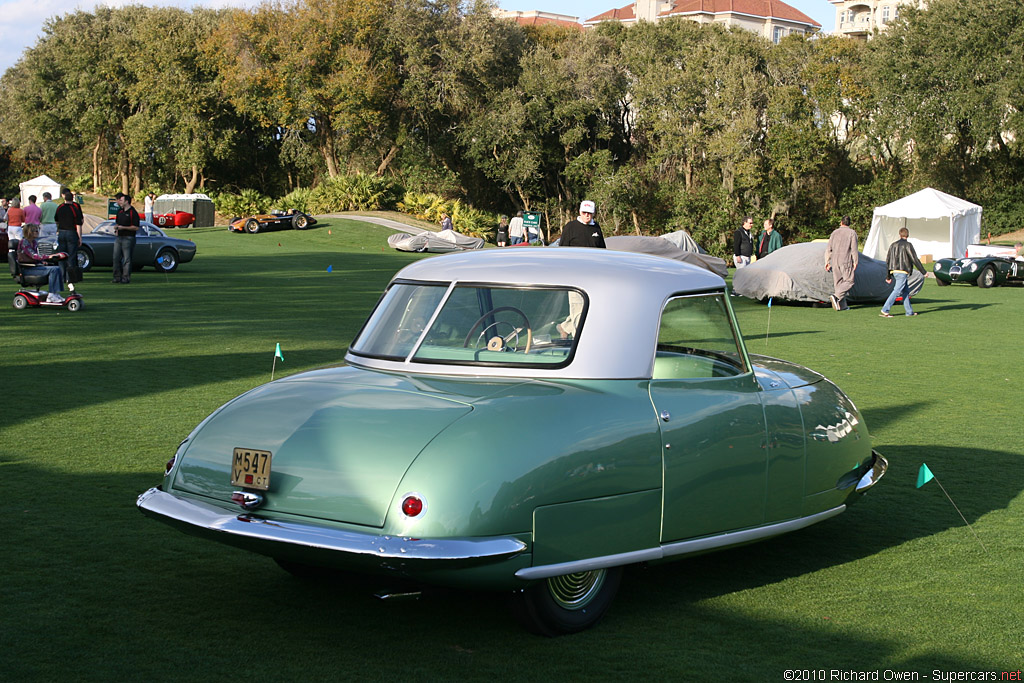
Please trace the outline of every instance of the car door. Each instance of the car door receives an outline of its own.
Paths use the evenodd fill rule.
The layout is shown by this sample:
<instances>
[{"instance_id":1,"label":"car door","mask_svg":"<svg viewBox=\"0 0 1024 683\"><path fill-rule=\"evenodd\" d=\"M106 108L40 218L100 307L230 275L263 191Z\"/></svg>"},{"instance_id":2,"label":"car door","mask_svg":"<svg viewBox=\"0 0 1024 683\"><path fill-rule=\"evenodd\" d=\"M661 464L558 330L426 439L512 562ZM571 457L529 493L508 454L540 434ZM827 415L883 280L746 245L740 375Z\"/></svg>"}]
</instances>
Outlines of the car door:
<instances>
[{"instance_id":1,"label":"car door","mask_svg":"<svg viewBox=\"0 0 1024 683\"><path fill-rule=\"evenodd\" d=\"M155 246L160 236L157 229L142 225L139 229L136 236L136 243L133 251L132 260L134 269L152 265L155 259Z\"/></svg>"},{"instance_id":2,"label":"car door","mask_svg":"<svg viewBox=\"0 0 1024 683\"><path fill-rule=\"evenodd\" d=\"M662 543L760 525L764 522L767 473L766 427L760 387L750 368L723 292L673 297L666 304L662 313L650 395L660 423L664 466Z\"/></svg>"}]
</instances>

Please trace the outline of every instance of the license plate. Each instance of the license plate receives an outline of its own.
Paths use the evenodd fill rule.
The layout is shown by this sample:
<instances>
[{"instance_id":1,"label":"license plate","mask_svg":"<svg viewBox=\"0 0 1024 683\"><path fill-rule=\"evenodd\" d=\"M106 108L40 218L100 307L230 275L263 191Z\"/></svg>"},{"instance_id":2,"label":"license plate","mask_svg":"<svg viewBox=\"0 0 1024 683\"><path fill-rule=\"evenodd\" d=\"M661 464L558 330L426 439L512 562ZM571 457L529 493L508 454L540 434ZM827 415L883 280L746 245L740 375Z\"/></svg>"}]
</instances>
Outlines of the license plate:
<instances>
[{"instance_id":1,"label":"license plate","mask_svg":"<svg viewBox=\"0 0 1024 683\"><path fill-rule=\"evenodd\" d=\"M233 453L233 458L231 470L231 485L262 490L268 490L270 481L272 453L268 451L250 449L235 447Z\"/></svg>"}]
</instances>

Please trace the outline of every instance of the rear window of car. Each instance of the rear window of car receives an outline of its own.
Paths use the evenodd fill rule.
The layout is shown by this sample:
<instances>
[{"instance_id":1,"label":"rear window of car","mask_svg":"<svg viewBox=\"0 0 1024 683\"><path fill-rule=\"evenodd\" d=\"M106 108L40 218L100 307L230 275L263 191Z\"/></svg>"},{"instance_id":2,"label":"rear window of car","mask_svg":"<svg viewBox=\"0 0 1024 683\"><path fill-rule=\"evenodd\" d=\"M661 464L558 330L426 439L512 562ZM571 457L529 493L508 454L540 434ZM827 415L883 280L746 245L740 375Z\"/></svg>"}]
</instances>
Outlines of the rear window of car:
<instances>
[{"instance_id":1,"label":"rear window of car","mask_svg":"<svg viewBox=\"0 0 1024 683\"><path fill-rule=\"evenodd\" d=\"M545 288L436 283L398 283L389 288L350 349L356 355L418 363L493 366L530 366L557 367L569 363L586 316L587 300L581 291L569 288Z\"/></svg>"}]
</instances>

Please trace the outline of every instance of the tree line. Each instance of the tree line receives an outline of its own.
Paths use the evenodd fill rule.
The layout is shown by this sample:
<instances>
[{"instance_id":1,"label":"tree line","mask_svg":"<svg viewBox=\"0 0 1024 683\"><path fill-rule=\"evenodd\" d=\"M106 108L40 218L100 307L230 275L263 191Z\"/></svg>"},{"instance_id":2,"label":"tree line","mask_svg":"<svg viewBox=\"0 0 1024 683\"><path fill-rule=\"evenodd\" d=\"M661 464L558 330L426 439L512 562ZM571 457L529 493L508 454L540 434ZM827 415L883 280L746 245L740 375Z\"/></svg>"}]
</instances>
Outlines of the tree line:
<instances>
[{"instance_id":1,"label":"tree line","mask_svg":"<svg viewBox=\"0 0 1024 683\"><path fill-rule=\"evenodd\" d=\"M925 11L906 8L887 31L866 42L828 36L809 40L794 35L774 44L752 33L678 19L627 26L608 22L584 33L550 26L526 27L490 16L491 3L447 0L288 0L242 10L125 7L76 12L47 21L40 41L0 78L0 178L5 189L36 172L71 179L78 189L242 192L246 187L275 197L353 174L375 174L410 192L433 192L491 212L541 211L553 227L572 215L581 198L595 199L605 231L654 234L683 227L717 251L743 215L772 216L787 237L823 235L846 213L863 229L873 207L928 184L984 205L986 228L995 234L1019 228L1024 217L1020 134L1024 101L1024 5L1014 0L933 0Z\"/></svg>"}]
</instances>

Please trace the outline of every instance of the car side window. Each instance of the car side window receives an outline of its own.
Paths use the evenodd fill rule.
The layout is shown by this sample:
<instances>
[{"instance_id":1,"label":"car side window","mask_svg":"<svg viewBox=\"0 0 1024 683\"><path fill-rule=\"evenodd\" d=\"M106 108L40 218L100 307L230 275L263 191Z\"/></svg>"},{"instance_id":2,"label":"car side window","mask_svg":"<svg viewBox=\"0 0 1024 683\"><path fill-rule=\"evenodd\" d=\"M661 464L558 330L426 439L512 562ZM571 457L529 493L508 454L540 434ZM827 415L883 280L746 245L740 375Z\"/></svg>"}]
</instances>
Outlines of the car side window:
<instances>
[{"instance_id":1,"label":"car side window","mask_svg":"<svg viewBox=\"0 0 1024 683\"><path fill-rule=\"evenodd\" d=\"M675 297L668 301L662 313L652 379L677 379L730 377L746 373L748 369L724 299L724 293Z\"/></svg>"}]
</instances>

